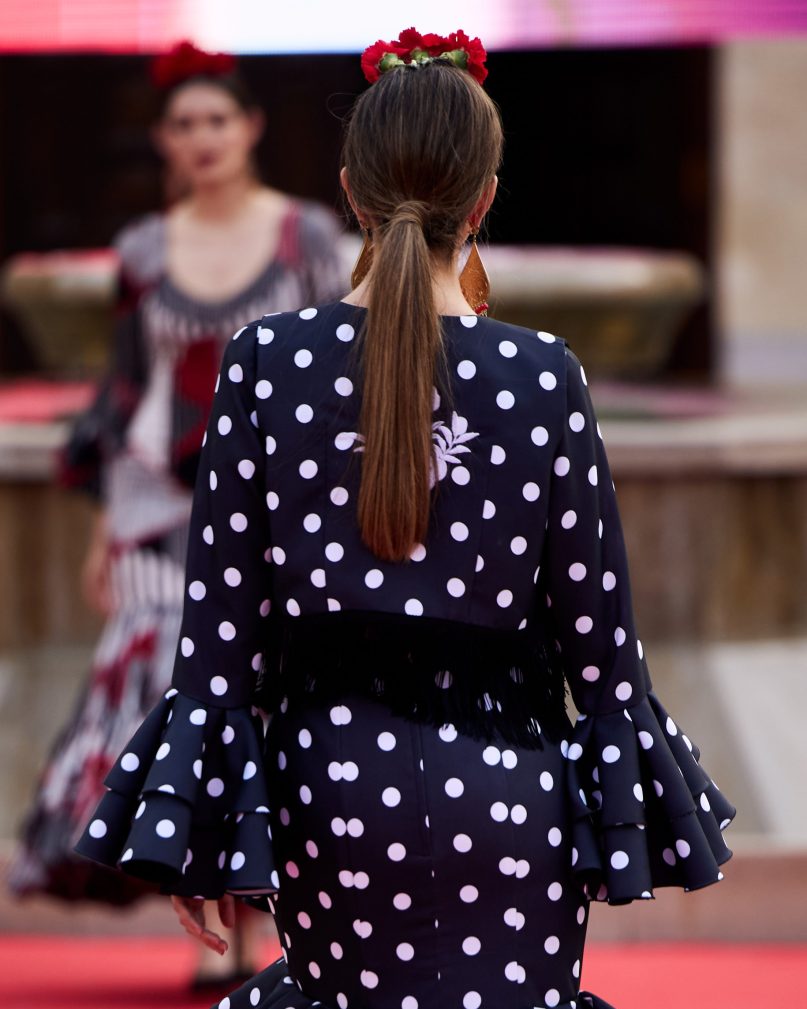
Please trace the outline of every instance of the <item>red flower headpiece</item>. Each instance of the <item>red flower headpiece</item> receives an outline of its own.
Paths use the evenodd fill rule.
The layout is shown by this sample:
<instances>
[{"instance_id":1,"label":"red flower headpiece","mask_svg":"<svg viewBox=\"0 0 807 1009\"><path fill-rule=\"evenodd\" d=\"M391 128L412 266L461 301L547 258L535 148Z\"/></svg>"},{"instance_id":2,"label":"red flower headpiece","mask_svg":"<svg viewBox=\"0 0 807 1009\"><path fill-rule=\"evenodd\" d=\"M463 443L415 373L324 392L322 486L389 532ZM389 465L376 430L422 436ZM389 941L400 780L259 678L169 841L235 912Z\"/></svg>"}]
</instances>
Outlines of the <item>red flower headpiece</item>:
<instances>
[{"instance_id":1,"label":"red flower headpiece","mask_svg":"<svg viewBox=\"0 0 807 1009\"><path fill-rule=\"evenodd\" d=\"M188 41L184 41L177 44L167 52L156 57L151 64L151 77L154 84L162 90L168 90L187 80L196 77L215 77L226 76L234 72L237 62L232 55L221 53L208 53L198 48Z\"/></svg>"},{"instance_id":2,"label":"red flower headpiece","mask_svg":"<svg viewBox=\"0 0 807 1009\"><path fill-rule=\"evenodd\" d=\"M484 82L488 72L484 65L488 54L479 38L470 39L464 31L458 30L445 37L432 33L422 35L412 27L401 32L397 40L390 42L377 41L362 53L361 64L365 76L370 83L377 81L381 74L402 65L422 66L438 59L451 63L469 72L480 84Z\"/></svg>"}]
</instances>

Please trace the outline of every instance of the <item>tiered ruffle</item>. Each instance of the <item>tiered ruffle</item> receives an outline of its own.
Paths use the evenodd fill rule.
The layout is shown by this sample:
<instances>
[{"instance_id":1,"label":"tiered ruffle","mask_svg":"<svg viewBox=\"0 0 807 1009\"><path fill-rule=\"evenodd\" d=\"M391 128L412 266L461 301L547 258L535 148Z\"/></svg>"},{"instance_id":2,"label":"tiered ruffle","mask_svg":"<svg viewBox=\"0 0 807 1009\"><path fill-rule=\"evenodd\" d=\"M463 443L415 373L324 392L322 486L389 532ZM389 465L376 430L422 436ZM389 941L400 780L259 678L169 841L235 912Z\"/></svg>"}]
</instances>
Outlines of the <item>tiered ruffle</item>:
<instances>
[{"instance_id":1,"label":"tiered ruffle","mask_svg":"<svg viewBox=\"0 0 807 1009\"><path fill-rule=\"evenodd\" d=\"M226 892L249 894L267 893L277 889L278 878L272 854L268 799L263 764L263 724L256 713L246 708L223 709L203 705L171 688L146 719L104 781L108 790L76 848L80 854L138 877L155 882L166 892L217 898Z\"/></svg>"},{"instance_id":2,"label":"tiered ruffle","mask_svg":"<svg viewBox=\"0 0 807 1009\"><path fill-rule=\"evenodd\" d=\"M691 891L722 879L719 867L732 856L720 833L735 816L735 811L699 763L699 752L651 692L638 703L611 713L578 717L567 751L571 808L573 812L574 870L592 899L618 904L641 898L651 898L655 887L678 886Z\"/></svg>"}]
</instances>

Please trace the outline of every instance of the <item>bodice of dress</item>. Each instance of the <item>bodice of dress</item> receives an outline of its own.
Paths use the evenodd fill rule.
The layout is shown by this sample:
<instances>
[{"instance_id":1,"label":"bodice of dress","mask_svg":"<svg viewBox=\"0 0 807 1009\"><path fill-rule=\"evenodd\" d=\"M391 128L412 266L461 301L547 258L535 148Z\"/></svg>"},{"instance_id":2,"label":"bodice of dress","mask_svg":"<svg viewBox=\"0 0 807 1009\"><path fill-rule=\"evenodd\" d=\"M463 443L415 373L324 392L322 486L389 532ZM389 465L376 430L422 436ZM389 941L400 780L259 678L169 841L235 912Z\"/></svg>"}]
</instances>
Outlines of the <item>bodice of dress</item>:
<instances>
[{"instance_id":1,"label":"bodice of dress","mask_svg":"<svg viewBox=\"0 0 807 1009\"><path fill-rule=\"evenodd\" d=\"M107 778L109 792L80 846L86 854L189 894L258 893L277 888L279 878L266 828L274 798L262 768L263 736L256 705L284 712L284 696L302 692L302 707L332 700L331 719L342 718L342 695L359 692L408 717L469 735L552 743L563 755L574 853L573 871L595 899L621 902L652 895L653 885L704 886L722 877L717 866L730 856L720 834L735 812L698 763L699 752L652 692L643 647L634 628L627 565L614 488L582 367L563 341L486 318L443 318L448 377L433 403L435 497L427 535L405 563L383 563L362 544L355 517L364 439L359 432L361 310L338 302L265 317L237 331L224 355L199 467L189 531L185 602L172 686ZM564 680L580 713L573 728L561 710ZM299 747L311 746L311 735L300 734Z\"/></svg>"}]
</instances>

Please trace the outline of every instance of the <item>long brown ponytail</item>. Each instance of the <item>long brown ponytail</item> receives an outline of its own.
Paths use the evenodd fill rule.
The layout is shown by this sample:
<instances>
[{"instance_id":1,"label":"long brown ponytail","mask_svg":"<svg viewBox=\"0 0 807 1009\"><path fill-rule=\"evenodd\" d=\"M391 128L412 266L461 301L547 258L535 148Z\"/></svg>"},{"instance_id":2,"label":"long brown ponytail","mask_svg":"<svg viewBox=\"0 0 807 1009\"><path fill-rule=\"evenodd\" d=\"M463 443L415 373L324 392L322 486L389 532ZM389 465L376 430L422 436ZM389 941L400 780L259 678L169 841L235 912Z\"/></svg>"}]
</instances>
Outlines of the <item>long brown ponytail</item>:
<instances>
[{"instance_id":1,"label":"long brown ponytail","mask_svg":"<svg viewBox=\"0 0 807 1009\"><path fill-rule=\"evenodd\" d=\"M433 461L432 422L433 394L442 348L442 328L432 293L433 260L450 261L457 251L465 222L499 166L502 144L501 124L496 106L469 74L445 63L436 62L424 67L401 67L387 73L358 99L348 126L343 153L353 200L372 224L373 262L368 309L360 346L363 393L360 427L365 439L357 516L364 542L380 559L403 561L426 535L430 509L430 480Z\"/></svg>"}]
</instances>

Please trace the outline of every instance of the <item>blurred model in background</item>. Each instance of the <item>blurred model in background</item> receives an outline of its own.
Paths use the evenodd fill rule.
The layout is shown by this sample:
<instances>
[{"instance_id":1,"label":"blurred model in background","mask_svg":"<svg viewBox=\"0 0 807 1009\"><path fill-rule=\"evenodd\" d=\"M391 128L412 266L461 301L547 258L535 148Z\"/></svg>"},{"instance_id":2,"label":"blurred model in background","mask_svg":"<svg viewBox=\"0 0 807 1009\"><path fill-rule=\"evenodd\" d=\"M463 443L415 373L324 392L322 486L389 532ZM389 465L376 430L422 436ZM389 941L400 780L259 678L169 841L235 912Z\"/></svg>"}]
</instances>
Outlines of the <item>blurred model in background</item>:
<instances>
[{"instance_id":1,"label":"blurred model in background","mask_svg":"<svg viewBox=\"0 0 807 1009\"><path fill-rule=\"evenodd\" d=\"M106 617L88 684L53 749L35 795L9 879L13 892L124 905L152 892L148 886L73 855L75 837L104 791L102 781L126 740L169 685L182 612L183 576L193 484L224 345L238 327L256 317L342 297L348 286L337 253L338 222L328 210L261 184L253 161L265 120L230 56L207 54L184 42L152 65L153 78L162 95L162 113L154 134L173 190L183 193L166 212L151 214L125 228L114 241L120 257L120 304L110 368L90 409L78 420L65 453L63 475L66 484L86 490L98 499L98 515L83 572L83 587L89 603ZM255 935L246 911L239 920L227 962L206 950L194 981L198 985L225 983L253 971Z\"/></svg>"}]
</instances>

